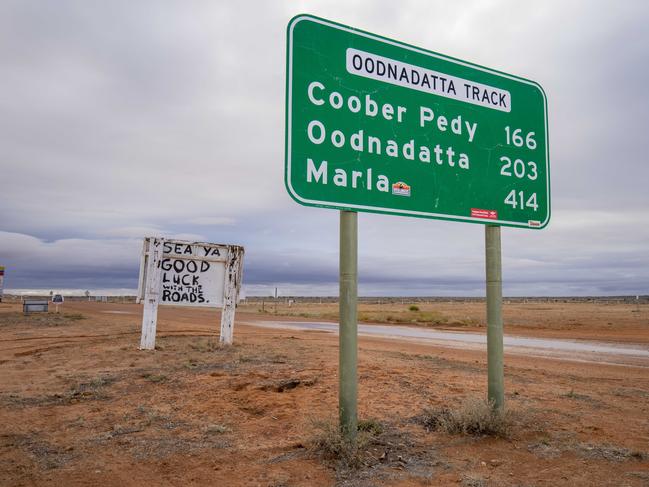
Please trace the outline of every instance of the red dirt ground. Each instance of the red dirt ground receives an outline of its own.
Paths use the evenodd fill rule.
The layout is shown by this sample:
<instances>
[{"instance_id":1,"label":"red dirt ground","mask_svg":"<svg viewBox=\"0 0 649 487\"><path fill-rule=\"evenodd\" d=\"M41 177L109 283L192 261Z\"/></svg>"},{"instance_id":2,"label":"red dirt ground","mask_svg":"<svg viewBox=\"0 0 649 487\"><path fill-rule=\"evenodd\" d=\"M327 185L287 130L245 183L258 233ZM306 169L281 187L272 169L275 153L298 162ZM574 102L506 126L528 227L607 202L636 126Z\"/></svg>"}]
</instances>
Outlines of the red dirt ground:
<instances>
[{"instance_id":1,"label":"red dirt ground","mask_svg":"<svg viewBox=\"0 0 649 487\"><path fill-rule=\"evenodd\" d=\"M381 339L360 339L359 368L359 416L379 423L384 431L370 444L364 466L355 470L339 466L310 449L320 421L337 418L337 337L325 333L270 330L237 324L234 347L218 347L218 313L212 310L161 308L158 327L158 351L138 351L141 306L73 302L64 304L60 314L22 316L17 305L0 303L0 485L117 485L322 486L332 485L449 486L636 486L649 485L649 366L615 366L506 355L507 406L519 412L510 438L476 437L427 431L419 420L426 407L457 406L468 398L486 395L486 352L460 350ZM649 330L646 307L633 314L631 304L607 311L587 306L529 304L515 311L515 333L536 336L579 337L649 344ZM478 312L458 302L444 314ZM261 319L257 314L237 312L239 323Z\"/></svg>"}]
</instances>

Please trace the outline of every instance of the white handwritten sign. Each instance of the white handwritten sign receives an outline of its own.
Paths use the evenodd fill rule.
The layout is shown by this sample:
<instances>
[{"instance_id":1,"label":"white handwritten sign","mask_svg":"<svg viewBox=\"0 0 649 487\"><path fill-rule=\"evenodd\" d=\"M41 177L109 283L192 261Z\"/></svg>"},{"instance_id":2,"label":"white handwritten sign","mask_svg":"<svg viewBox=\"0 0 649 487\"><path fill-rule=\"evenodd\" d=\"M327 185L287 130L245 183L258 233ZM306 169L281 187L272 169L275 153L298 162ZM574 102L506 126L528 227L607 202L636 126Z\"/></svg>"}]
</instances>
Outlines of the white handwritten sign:
<instances>
[{"instance_id":1,"label":"white handwritten sign","mask_svg":"<svg viewBox=\"0 0 649 487\"><path fill-rule=\"evenodd\" d=\"M163 259L157 264L161 270L161 289L160 304L205 307L221 307L223 303L225 269L228 250L226 246L207 244L191 244L169 241L165 241L163 245Z\"/></svg>"},{"instance_id":2,"label":"white handwritten sign","mask_svg":"<svg viewBox=\"0 0 649 487\"><path fill-rule=\"evenodd\" d=\"M151 349L155 348L155 333L157 318L157 308L159 304L182 306L223 308L221 315L221 342L232 343L232 332L234 321L234 311L238 299L241 282L242 264L244 250L241 246L182 241L148 237L144 239L140 268L140 274L138 290L138 302L144 301L141 349Z\"/></svg>"}]
</instances>

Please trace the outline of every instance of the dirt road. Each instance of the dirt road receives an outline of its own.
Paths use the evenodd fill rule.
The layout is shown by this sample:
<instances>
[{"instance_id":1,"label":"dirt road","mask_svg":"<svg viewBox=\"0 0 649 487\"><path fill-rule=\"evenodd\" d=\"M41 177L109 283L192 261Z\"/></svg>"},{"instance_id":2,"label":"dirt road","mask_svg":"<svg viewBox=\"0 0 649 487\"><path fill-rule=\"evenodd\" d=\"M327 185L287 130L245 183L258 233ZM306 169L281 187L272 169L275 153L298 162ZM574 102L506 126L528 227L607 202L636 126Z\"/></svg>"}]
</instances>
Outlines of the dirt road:
<instances>
[{"instance_id":1,"label":"dirt road","mask_svg":"<svg viewBox=\"0 0 649 487\"><path fill-rule=\"evenodd\" d=\"M646 367L589 363L512 353L506 356L506 399L509 408L519 412L509 438L477 437L427 431L421 417L428 408L455 407L474 397L484 397L486 386L485 351L472 347L453 348L435 342L421 343L366 335L361 338L359 356L359 414L381 431L368 447L368 456L358 470L343 468L310 448L326 420L334 422L337 414L337 337L330 332L256 327L243 323L279 321L266 315L238 312L234 347L218 347L218 312L162 307L158 327L158 350L151 352L138 351L141 309L135 305L66 302L59 314L23 317L17 305L0 305L0 485L114 485L325 486L329 485L470 486L640 486L649 484L649 381ZM647 316L629 311L617 341L614 329L604 323L588 327L583 308L556 313L558 319L538 329L538 337L575 338L570 319L579 323L579 333L627 344L640 343ZM531 309L525 335L534 338ZM550 312L543 312L539 322L544 322Z\"/></svg>"},{"instance_id":2,"label":"dirt road","mask_svg":"<svg viewBox=\"0 0 649 487\"><path fill-rule=\"evenodd\" d=\"M557 339L553 338L535 338L504 335L505 353L538 357L556 358L564 360L626 365L637 365L649 368L649 345L624 343L625 344ZM359 337L380 337L393 340L410 341L414 343L436 345L441 347L480 350L486 350L486 334L482 332L457 332L393 325L380 325L358 324ZM242 324L265 328L311 331L322 331L337 334L339 324L328 322L316 322L251 320Z\"/></svg>"}]
</instances>

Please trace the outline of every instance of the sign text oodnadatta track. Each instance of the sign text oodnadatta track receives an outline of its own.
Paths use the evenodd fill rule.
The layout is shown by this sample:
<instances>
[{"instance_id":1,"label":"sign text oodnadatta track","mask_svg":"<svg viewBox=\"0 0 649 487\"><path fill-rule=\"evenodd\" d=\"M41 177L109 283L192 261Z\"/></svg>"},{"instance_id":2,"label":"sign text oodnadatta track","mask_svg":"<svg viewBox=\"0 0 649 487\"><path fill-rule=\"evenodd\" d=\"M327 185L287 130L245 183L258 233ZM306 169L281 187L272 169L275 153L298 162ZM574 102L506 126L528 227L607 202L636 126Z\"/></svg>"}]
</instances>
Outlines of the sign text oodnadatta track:
<instances>
[{"instance_id":1,"label":"sign text oodnadatta track","mask_svg":"<svg viewBox=\"0 0 649 487\"><path fill-rule=\"evenodd\" d=\"M287 87L285 184L289 193L299 204L355 211L363 211L531 228L544 228L550 219L550 191L546 96L537 83L404 44L308 15L299 15L289 22L287 36Z\"/></svg>"}]
</instances>

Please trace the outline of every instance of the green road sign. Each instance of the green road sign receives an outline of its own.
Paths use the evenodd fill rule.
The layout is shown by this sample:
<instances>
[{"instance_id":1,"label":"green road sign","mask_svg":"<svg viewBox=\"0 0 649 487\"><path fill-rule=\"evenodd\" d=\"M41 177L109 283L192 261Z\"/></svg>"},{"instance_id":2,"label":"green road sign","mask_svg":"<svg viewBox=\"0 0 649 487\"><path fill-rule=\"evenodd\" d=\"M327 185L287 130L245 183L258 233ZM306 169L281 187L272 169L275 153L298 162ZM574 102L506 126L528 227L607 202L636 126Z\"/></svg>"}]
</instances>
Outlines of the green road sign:
<instances>
[{"instance_id":1,"label":"green road sign","mask_svg":"<svg viewBox=\"0 0 649 487\"><path fill-rule=\"evenodd\" d=\"M550 219L550 190L546 99L542 88L534 82L438 54L308 15L299 15L289 22L287 34L287 86L285 183L289 194L302 205L531 228L544 228Z\"/></svg>"}]
</instances>

